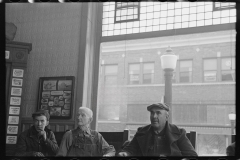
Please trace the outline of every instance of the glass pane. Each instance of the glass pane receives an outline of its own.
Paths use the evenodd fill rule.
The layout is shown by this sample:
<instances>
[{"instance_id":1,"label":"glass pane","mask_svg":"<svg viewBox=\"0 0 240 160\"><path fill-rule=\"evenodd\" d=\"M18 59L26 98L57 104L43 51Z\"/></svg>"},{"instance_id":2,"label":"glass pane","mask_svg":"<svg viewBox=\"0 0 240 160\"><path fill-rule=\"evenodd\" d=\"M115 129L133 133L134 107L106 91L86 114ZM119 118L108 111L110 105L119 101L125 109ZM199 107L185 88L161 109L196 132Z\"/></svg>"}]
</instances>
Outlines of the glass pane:
<instances>
[{"instance_id":1,"label":"glass pane","mask_svg":"<svg viewBox=\"0 0 240 160\"><path fill-rule=\"evenodd\" d=\"M129 76L129 84L139 84L140 80L140 76L136 74L132 74L130 75Z\"/></svg>"},{"instance_id":2,"label":"glass pane","mask_svg":"<svg viewBox=\"0 0 240 160\"><path fill-rule=\"evenodd\" d=\"M222 70L229 70L234 69L235 71L235 58L222 58L222 62L221 67Z\"/></svg>"},{"instance_id":3,"label":"glass pane","mask_svg":"<svg viewBox=\"0 0 240 160\"><path fill-rule=\"evenodd\" d=\"M143 84L151 84L153 79L153 74L143 74Z\"/></svg>"},{"instance_id":4,"label":"glass pane","mask_svg":"<svg viewBox=\"0 0 240 160\"><path fill-rule=\"evenodd\" d=\"M217 59L205 59L204 62L204 70L217 70Z\"/></svg>"},{"instance_id":5,"label":"glass pane","mask_svg":"<svg viewBox=\"0 0 240 160\"><path fill-rule=\"evenodd\" d=\"M143 66L143 73L154 73L154 63L144 63Z\"/></svg>"},{"instance_id":6,"label":"glass pane","mask_svg":"<svg viewBox=\"0 0 240 160\"><path fill-rule=\"evenodd\" d=\"M181 77L179 79L181 83L187 82L191 82L191 72L181 72L179 76Z\"/></svg>"},{"instance_id":7,"label":"glass pane","mask_svg":"<svg viewBox=\"0 0 240 160\"><path fill-rule=\"evenodd\" d=\"M105 68L105 75L108 74L117 74L118 70L118 66L116 65L106 65Z\"/></svg>"},{"instance_id":8,"label":"glass pane","mask_svg":"<svg viewBox=\"0 0 240 160\"><path fill-rule=\"evenodd\" d=\"M222 81L235 81L235 71L233 70L229 71L222 71Z\"/></svg>"},{"instance_id":9,"label":"glass pane","mask_svg":"<svg viewBox=\"0 0 240 160\"><path fill-rule=\"evenodd\" d=\"M130 64L129 67L129 72L130 74L134 74L138 73L139 75L140 71L140 64Z\"/></svg>"},{"instance_id":10,"label":"glass pane","mask_svg":"<svg viewBox=\"0 0 240 160\"><path fill-rule=\"evenodd\" d=\"M217 81L217 75L216 71L205 71L204 74L204 81L206 82L210 82Z\"/></svg>"},{"instance_id":11,"label":"glass pane","mask_svg":"<svg viewBox=\"0 0 240 160\"><path fill-rule=\"evenodd\" d=\"M182 10L182 14L189 14L189 8L183 8Z\"/></svg>"},{"instance_id":12,"label":"glass pane","mask_svg":"<svg viewBox=\"0 0 240 160\"><path fill-rule=\"evenodd\" d=\"M186 72L192 71L192 61L180 61L180 72L185 72L188 71Z\"/></svg>"}]
</instances>

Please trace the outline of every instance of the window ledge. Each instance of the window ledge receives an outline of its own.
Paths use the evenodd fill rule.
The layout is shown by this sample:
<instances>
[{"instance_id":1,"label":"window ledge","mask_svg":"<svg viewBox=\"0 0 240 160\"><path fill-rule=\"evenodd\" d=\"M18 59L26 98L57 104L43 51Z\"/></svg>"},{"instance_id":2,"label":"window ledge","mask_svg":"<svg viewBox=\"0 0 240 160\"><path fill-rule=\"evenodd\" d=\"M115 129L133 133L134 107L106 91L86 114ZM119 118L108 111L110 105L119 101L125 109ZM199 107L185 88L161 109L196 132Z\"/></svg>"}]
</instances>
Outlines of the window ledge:
<instances>
[{"instance_id":1,"label":"window ledge","mask_svg":"<svg viewBox=\"0 0 240 160\"><path fill-rule=\"evenodd\" d=\"M98 120L97 124L98 123L121 123L121 121L109 121L111 120L108 121Z\"/></svg>"}]
</instances>

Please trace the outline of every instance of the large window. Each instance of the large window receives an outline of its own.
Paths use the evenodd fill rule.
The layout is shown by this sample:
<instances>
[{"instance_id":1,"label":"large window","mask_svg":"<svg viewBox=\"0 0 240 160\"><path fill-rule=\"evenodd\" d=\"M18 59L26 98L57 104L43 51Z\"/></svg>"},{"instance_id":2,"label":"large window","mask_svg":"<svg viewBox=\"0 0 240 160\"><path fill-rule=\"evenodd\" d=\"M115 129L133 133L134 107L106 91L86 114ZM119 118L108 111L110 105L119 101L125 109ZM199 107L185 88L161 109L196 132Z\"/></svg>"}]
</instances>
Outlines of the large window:
<instances>
[{"instance_id":1,"label":"large window","mask_svg":"<svg viewBox=\"0 0 240 160\"><path fill-rule=\"evenodd\" d=\"M128 34L167 30L194 27L213 25L219 24L232 23L236 23L236 11L234 2L230 3L210 2L129 2L122 3L124 2L106 2L103 6L103 18L102 22L103 26L102 31L102 36L110 36Z\"/></svg>"},{"instance_id":2,"label":"large window","mask_svg":"<svg viewBox=\"0 0 240 160\"><path fill-rule=\"evenodd\" d=\"M207 82L213 82L217 81L217 59L215 58L213 59L204 59L204 81Z\"/></svg>"},{"instance_id":3,"label":"large window","mask_svg":"<svg viewBox=\"0 0 240 160\"><path fill-rule=\"evenodd\" d=\"M180 65L179 81L181 83L185 83L192 82L192 60L181 60L179 65Z\"/></svg>"},{"instance_id":4,"label":"large window","mask_svg":"<svg viewBox=\"0 0 240 160\"><path fill-rule=\"evenodd\" d=\"M129 84L151 84L153 83L154 75L154 63L137 63L135 64L129 64Z\"/></svg>"},{"instance_id":5,"label":"large window","mask_svg":"<svg viewBox=\"0 0 240 160\"><path fill-rule=\"evenodd\" d=\"M118 76L117 78L118 72L118 65L105 65L104 70L104 76L105 74L104 80L106 85L117 85Z\"/></svg>"},{"instance_id":6,"label":"large window","mask_svg":"<svg viewBox=\"0 0 240 160\"><path fill-rule=\"evenodd\" d=\"M217 59L218 58L204 59L203 66L204 64L204 82L208 82L225 81L235 81L235 57L229 58L231 57L224 57Z\"/></svg>"}]
</instances>

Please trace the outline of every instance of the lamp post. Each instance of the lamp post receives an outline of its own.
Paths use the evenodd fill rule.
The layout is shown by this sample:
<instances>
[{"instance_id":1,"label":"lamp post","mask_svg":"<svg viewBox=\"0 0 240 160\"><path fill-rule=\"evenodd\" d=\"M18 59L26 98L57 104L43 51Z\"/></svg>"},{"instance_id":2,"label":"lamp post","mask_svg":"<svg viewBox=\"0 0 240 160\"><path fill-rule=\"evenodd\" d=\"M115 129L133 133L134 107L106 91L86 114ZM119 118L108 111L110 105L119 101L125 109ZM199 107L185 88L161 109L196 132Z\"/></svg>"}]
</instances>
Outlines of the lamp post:
<instances>
[{"instance_id":1,"label":"lamp post","mask_svg":"<svg viewBox=\"0 0 240 160\"><path fill-rule=\"evenodd\" d=\"M231 122L231 134L234 135L234 122L236 118L236 113L235 115L232 111L229 115L229 119Z\"/></svg>"},{"instance_id":2,"label":"lamp post","mask_svg":"<svg viewBox=\"0 0 240 160\"><path fill-rule=\"evenodd\" d=\"M177 56L173 53L171 48L169 46L166 50L166 53L161 56L161 65L162 69L166 72L164 73L165 79L165 88L164 99L164 103L166 103L169 107L170 110L169 115L170 116L169 121L171 124L172 120L172 87L172 83L173 71L175 70L177 61Z\"/></svg>"}]
</instances>

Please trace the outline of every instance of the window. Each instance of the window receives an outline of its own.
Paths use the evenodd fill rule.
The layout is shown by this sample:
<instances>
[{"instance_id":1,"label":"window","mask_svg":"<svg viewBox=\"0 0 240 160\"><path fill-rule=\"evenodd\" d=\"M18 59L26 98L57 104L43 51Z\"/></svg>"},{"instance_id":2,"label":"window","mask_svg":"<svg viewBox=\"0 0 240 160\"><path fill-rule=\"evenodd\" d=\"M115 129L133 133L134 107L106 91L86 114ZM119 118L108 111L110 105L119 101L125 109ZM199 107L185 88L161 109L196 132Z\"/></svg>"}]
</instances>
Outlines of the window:
<instances>
[{"instance_id":1,"label":"window","mask_svg":"<svg viewBox=\"0 0 240 160\"><path fill-rule=\"evenodd\" d=\"M129 84L151 84L153 83L154 75L154 63L139 63L137 64L129 64Z\"/></svg>"},{"instance_id":2,"label":"window","mask_svg":"<svg viewBox=\"0 0 240 160\"><path fill-rule=\"evenodd\" d=\"M140 82L140 64L130 64L129 67L129 84L139 84Z\"/></svg>"},{"instance_id":3,"label":"window","mask_svg":"<svg viewBox=\"0 0 240 160\"><path fill-rule=\"evenodd\" d=\"M216 58L214 59L205 59L204 62L204 82L210 82L217 81L217 60Z\"/></svg>"},{"instance_id":4,"label":"window","mask_svg":"<svg viewBox=\"0 0 240 160\"><path fill-rule=\"evenodd\" d=\"M117 83L118 67L117 65L105 65L104 76L105 74L104 79L104 83L107 85L116 85Z\"/></svg>"},{"instance_id":5,"label":"window","mask_svg":"<svg viewBox=\"0 0 240 160\"><path fill-rule=\"evenodd\" d=\"M235 58L222 58L221 61L221 80L224 81L235 81Z\"/></svg>"},{"instance_id":6,"label":"window","mask_svg":"<svg viewBox=\"0 0 240 160\"><path fill-rule=\"evenodd\" d=\"M192 60L181 60L180 63L180 69L179 78L179 82L182 83L192 82Z\"/></svg>"},{"instance_id":7,"label":"window","mask_svg":"<svg viewBox=\"0 0 240 160\"><path fill-rule=\"evenodd\" d=\"M232 9L236 7L235 4L236 3L231 2L233 3L225 3L227 2L223 3L219 2L214 2L213 9L214 11L219 10L221 10Z\"/></svg>"},{"instance_id":8,"label":"window","mask_svg":"<svg viewBox=\"0 0 240 160\"><path fill-rule=\"evenodd\" d=\"M116 2L115 5L115 23L131 21L139 20L139 2Z\"/></svg>"},{"instance_id":9,"label":"window","mask_svg":"<svg viewBox=\"0 0 240 160\"><path fill-rule=\"evenodd\" d=\"M208 59L204 59L204 82L229 81L235 81L235 57L232 58L228 57L223 57L218 59L216 58Z\"/></svg>"},{"instance_id":10,"label":"window","mask_svg":"<svg viewBox=\"0 0 240 160\"><path fill-rule=\"evenodd\" d=\"M143 84L149 84L153 83L154 69L154 64L152 63L144 63L143 66Z\"/></svg>"}]
</instances>

